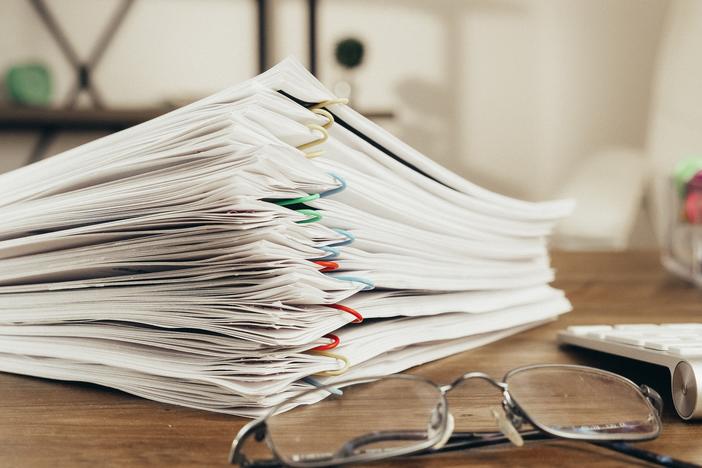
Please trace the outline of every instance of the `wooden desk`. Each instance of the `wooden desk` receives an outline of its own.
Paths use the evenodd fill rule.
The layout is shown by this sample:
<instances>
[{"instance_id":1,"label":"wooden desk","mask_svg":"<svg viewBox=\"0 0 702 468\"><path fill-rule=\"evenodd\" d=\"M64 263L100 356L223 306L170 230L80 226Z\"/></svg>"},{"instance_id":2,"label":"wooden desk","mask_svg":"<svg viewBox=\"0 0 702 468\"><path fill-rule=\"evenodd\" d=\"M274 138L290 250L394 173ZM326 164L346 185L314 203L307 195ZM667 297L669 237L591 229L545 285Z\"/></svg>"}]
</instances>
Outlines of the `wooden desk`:
<instances>
[{"instance_id":1,"label":"wooden desk","mask_svg":"<svg viewBox=\"0 0 702 468\"><path fill-rule=\"evenodd\" d=\"M57 382L0 373L0 466L174 466L223 466L231 439L243 423L243 419L160 404L96 386ZM511 368L532 363L578 363L598 366L624 374L639 383L646 383L659 390L666 399L663 434L657 440L641 444L646 448L702 464L702 423L684 423L675 416L671 407L667 370L575 349L560 349L555 342L555 331L572 324L681 321L702 321L702 292L668 276L661 268L656 254L651 252L618 253L558 253L553 256L558 278L556 286L565 289L576 310L558 321L484 347L417 368L411 372L429 377L437 382L446 382L467 370L481 370L498 377ZM592 466L625 466L633 460L582 443L548 442L520 448L493 448L422 460L403 460L390 466L460 466L468 464L479 466L525 465Z\"/></svg>"}]
</instances>

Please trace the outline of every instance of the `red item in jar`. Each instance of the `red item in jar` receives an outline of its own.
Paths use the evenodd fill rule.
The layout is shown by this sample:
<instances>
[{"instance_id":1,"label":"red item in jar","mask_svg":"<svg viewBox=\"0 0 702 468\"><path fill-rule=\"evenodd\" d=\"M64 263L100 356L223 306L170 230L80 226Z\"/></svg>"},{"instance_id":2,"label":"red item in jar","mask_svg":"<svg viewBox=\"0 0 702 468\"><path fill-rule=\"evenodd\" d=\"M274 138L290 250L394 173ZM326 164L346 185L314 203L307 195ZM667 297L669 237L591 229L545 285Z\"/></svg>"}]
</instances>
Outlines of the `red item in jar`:
<instances>
[{"instance_id":1,"label":"red item in jar","mask_svg":"<svg viewBox=\"0 0 702 468\"><path fill-rule=\"evenodd\" d=\"M696 191L690 191L685 198L685 216L688 222L695 224L702 224L702 192Z\"/></svg>"}]
</instances>

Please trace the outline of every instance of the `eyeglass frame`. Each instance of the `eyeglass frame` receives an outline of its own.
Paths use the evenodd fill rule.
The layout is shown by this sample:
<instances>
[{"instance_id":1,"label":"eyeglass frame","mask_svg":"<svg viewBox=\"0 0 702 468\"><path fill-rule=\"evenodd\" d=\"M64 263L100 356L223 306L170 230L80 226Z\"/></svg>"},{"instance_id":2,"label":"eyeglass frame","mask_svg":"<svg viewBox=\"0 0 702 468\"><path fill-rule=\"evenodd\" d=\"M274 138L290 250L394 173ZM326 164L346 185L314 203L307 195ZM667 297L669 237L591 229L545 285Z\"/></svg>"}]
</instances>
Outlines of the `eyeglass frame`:
<instances>
[{"instance_id":1,"label":"eyeglass frame","mask_svg":"<svg viewBox=\"0 0 702 468\"><path fill-rule=\"evenodd\" d=\"M450 414L447 396L451 390L471 379L478 379L486 381L502 392L502 407L510 423L517 430L526 422L538 430L534 431L519 431L528 440L540 440L554 438L585 441L593 443L652 440L660 435L662 424L660 417L663 406L662 398L656 391L645 385L638 385L629 379L613 372L587 366L568 364L534 364L509 370L502 379L498 380L483 372L467 372L447 385L439 385L427 378L406 374L398 374L352 379L304 391L278 404L264 415L244 425L232 442L229 454L229 462L244 467L296 466L309 468L366 462L416 455L428 455L462 448L431 449L444 439L448 440L455 431L447 435ZM288 464L277 452L275 445L268 437L266 422L268 418L276 415L278 410L288 402L316 392L365 383L370 383L384 379L393 379L423 382L439 389L439 400L437 404L441 418L440 430L423 442L409 447L402 447L379 453L362 453L339 459ZM506 381L514 374L538 368L559 368L592 372L615 378L639 392L648 406L650 414L655 418L656 431L649 435L639 435L631 433L621 433L583 434L560 432L537 422L522 408L509 392L509 386ZM240 452L244 442L253 435L258 442L265 439L268 447L275 458L270 460L250 461ZM479 439L485 434L485 443L478 445L494 445L509 441L502 433L495 431L470 433L470 438ZM660 456L651 452L636 450L639 454L633 453L626 447L599 444L609 448L633 456L655 462ZM668 456L661 457L674 460Z\"/></svg>"}]
</instances>

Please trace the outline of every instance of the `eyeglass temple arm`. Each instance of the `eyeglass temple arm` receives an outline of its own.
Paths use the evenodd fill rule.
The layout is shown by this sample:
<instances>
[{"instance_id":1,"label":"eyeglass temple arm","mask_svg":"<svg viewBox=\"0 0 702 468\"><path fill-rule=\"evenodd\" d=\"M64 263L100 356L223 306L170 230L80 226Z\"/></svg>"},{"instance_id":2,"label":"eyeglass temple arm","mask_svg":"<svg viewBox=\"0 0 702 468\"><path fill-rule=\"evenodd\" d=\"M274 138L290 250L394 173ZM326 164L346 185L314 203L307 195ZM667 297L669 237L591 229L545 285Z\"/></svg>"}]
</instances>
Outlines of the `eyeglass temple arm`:
<instances>
[{"instance_id":1,"label":"eyeglass temple arm","mask_svg":"<svg viewBox=\"0 0 702 468\"><path fill-rule=\"evenodd\" d=\"M511 443L502 433L454 433L445 446L439 449L428 449L414 455L429 455L469 449ZM639 448L625 442L607 442L585 441L595 445L635 458L661 466L680 468L699 468L699 465L689 463L675 458ZM537 430L520 431L522 438L526 441L553 440L569 440L558 438Z\"/></svg>"},{"instance_id":2,"label":"eyeglass temple arm","mask_svg":"<svg viewBox=\"0 0 702 468\"><path fill-rule=\"evenodd\" d=\"M350 456L354 451L363 446L386 441L402 441L427 440L427 433L422 431L410 431L396 430L394 431L378 431L371 433L362 435L351 440L345 443L340 450L336 453L336 457L341 457Z\"/></svg>"},{"instance_id":3,"label":"eyeglass temple arm","mask_svg":"<svg viewBox=\"0 0 702 468\"><path fill-rule=\"evenodd\" d=\"M690 463L665 455L642 449L625 442L600 442L590 441L590 443L618 452L637 459L661 466L680 468L699 468L700 465Z\"/></svg>"},{"instance_id":4,"label":"eyeglass temple arm","mask_svg":"<svg viewBox=\"0 0 702 468\"><path fill-rule=\"evenodd\" d=\"M663 409L663 401L661 397L655 390L651 388L646 385L640 385L640 389L642 393L652 404L658 413L659 416L662 415Z\"/></svg>"},{"instance_id":5,"label":"eyeglass temple arm","mask_svg":"<svg viewBox=\"0 0 702 468\"><path fill-rule=\"evenodd\" d=\"M469 449L487 446L505 444L510 443L509 439L501 433L467 433L455 432L441 449L434 449L430 448L417 453L416 455L428 455ZM543 440L554 439L555 437L537 430L531 430L529 431L520 431L520 434L525 441L530 440Z\"/></svg>"},{"instance_id":6,"label":"eyeglass temple arm","mask_svg":"<svg viewBox=\"0 0 702 468\"><path fill-rule=\"evenodd\" d=\"M252 436L259 442L264 438L267 430L265 420L257 419L246 424L240 431L232 443L229 455L229 464L237 464L242 467L249 468L279 468L284 466L281 461L276 459L260 460L250 461L241 451L244 442Z\"/></svg>"}]
</instances>

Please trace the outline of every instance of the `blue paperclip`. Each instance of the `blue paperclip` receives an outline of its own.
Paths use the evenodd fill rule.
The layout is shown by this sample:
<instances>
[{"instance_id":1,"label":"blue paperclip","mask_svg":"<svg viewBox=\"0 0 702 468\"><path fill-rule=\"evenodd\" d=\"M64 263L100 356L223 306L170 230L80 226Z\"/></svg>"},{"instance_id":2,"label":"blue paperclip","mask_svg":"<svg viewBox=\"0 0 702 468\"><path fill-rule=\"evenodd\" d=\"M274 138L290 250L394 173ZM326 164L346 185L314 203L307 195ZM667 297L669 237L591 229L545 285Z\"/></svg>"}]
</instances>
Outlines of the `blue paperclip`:
<instances>
[{"instance_id":1,"label":"blue paperclip","mask_svg":"<svg viewBox=\"0 0 702 468\"><path fill-rule=\"evenodd\" d=\"M333 230L346 237L347 237L347 239L333 244L333 246L337 247L344 246L348 245L355 241L355 236L351 233L350 232L343 229L337 228L332 228Z\"/></svg>"},{"instance_id":2,"label":"blue paperclip","mask_svg":"<svg viewBox=\"0 0 702 468\"><path fill-rule=\"evenodd\" d=\"M337 258L340 254L340 250L338 248L330 246L319 246L315 247L317 248L324 251L329 253L330 254L319 258L320 259L328 260Z\"/></svg>"},{"instance_id":3,"label":"blue paperclip","mask_svg":"<svg viewBox=\"0 0 702 468\"><path fill-rule=\"evenodd\" d=\"M328 173L341 184L339 187L320 193L320 197L327 197L339 193L347 188L347 182L341 177L333 173Z\"/></svg>"},{"instance_id":4,"label":"blue paperclip","mask_svg":"<svg viewBox=\"0 0 702 468\"><path fill-rule=\"evenodd\" d=\"M301 379L303 381L318 388L324 387L324 385L316 379L310 376L308 376ZM325 389L329 393L334 395L341 396L343 395L343 391L338 388L334 387L330 387Z\"/></svg>"},{"instance_id":5,"label":"blue paperclip","mask_svg":"<svg viewBox=\"0 0 702 468\"><path fill-rule=\"evenodd\" d=\"M376 287L373 282L367 279L360 277L355 276L337 275L332 275L333 278L346 281L361 283L367 285L362 291L372 290Z\"/></svg>"}]
</instances>

